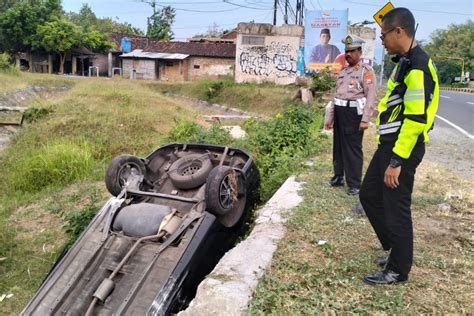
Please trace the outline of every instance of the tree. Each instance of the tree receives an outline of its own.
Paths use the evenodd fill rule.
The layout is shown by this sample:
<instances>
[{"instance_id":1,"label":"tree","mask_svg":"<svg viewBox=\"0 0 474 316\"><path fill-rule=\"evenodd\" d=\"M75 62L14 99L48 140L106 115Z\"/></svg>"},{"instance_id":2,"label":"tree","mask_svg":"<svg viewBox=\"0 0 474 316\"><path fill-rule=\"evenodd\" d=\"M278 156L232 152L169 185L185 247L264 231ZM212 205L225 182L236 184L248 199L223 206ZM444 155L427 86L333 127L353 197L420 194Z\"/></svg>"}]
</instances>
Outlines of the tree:
<instances>
[{"instance_id":1,"label":"tree","mask_svg":"<svg viewBox=\"0 0 474 316\"><path fill-rule=\"evenodd\" d=\"M144 35L143 31L138 28L134 27L129 23L125 22L124 23L120 23L109 18L98 18L92 10L90 6L84 3L78 14L74 12L69 12L67 15L68 20L80 27L87 32L94 30L104 33L113 33L111 32L123 33L133 35Z\"/></svg>"},{"instance_id":2,"label":"tree","mask_svg":"<svg viewBox=\"0 0 474 316\"><path fill-rule=\"evenodd\" d=\"M434 31L430 36L432 42L424 47L436 64L441 82L448 83L453 79L453 76L460 76L461 72L461 61L455 61L449 60L445 57L450 57L463 58L465 65L465 70L473 70L474 66L474 44L472 40L474 37L474 22L470 20L462 24L452 24L446 29Z\"/></svg>"},{"instance_id":3,"label":"tree","mask_svg":"<svg viewBox=\"0 0 474 316\"><path fill-rule=\"evenodd\" d=\"M171 29L171 25L173 24L175 18L176 12L171 6L167 6L160 9L156 9L156 2L150 2L153 8L153 12L152 16L148 18L147 36L160 40L168 41L173 39L174 35Z\"/></svg>"},{"instance_id":4,"label":"tree","mask_svg":"<svg viewBox=\"0 0 474 316\"><path fill-rule=\"evenodd\" d=\"M40 38L39 44L47 51L59 53L60 59L60 73L64 73L64 65L66 54L71 48L80 46L81 42L81 33L79 27L63 18L54 17L50 21L38 26L37 32Z\"/></svg>"},{"instance_id":5,"label":"tree","mask_svg":"<svg viewBox=\"0 0 474 316\"><path fill-rule=\"evenodd\" d=\"M0 37L3 48L13 53L23 51L30 52L38 46L38 39L36 33L38 26L49 20L53 16L61 14L62 10L60 0L39 0L37 1L20 1L0 15Z\"/></svg>"},{"instance_id":6,"label":"tree","mask_svg":"<svg viewBox=\"0 0 474 316\"><path fill-rule=\"evenodd\" d=\"M97 31L93 30L93 31L83 33L81 36L81 41L77 44L81 44L83 46L95 51L100 52L105 52L110 49L113 48L114 44L113 43L108 41L108 37L106 33L104 33Z\"/></svg>"},{"instance_id":7,"label":"tree","mask_svg":"<svg viewBox=\"0 0 474 316\"><path fill-rule=\"evenodd\" d=\"M2 13L6 11L8 9L16 4L20 0L0 0L0 13Z\"/></svg>"},{"instance_id":8,"label":"tree","mask_svg":"<svg viewBox=\"0 0 474 316\"><path fill-rule=\"evenodd\" d=\"M193 36L193 38L220 38L225 34L230 32L231 31L221 28L219 28L218 24L214 23L213 24L213 25L208 27L208 28L207 32L203 33L199 33Z\"/></svg>"}]
</instances>

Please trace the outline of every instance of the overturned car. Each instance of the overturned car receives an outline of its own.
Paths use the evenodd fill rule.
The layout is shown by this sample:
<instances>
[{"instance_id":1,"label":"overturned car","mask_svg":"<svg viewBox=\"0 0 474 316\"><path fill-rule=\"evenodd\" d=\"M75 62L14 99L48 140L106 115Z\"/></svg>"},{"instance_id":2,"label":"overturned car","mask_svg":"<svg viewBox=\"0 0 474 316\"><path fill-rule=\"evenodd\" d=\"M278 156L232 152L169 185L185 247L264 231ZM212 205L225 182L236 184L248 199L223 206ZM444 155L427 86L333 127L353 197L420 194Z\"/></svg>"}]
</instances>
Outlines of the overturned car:
<instances>
[{"instance_id":1,"label":"overturned car","mask_svg":"<svg viewBox=\"0 0 474 316\"><path fill-rule=\"evenodd\" d=\"M197 144L171 144L157 149L144 159L129 155L118 156L111 161L106 172L106 187L113 196L101 209L77 241L56 263L33 298L23 311L22 315L48 315L55 314L78 315L144 315L165 315L176 312L186 306L195 294L198 283L213 267L238 236L251 208L258 197L259 174L251 157L243 151L235 148Z\"/></svg>"}]
</instances>

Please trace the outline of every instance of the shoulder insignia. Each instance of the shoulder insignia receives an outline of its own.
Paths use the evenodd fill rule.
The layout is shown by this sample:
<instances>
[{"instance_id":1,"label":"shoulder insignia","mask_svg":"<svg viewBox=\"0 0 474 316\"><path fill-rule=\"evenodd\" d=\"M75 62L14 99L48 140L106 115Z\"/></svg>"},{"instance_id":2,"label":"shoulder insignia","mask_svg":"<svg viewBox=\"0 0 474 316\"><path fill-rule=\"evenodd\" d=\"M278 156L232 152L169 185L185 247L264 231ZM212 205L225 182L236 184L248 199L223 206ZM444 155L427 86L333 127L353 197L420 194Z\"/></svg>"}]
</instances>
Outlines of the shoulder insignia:
<instances>
[{"instance_id":1,"label":"shoulder insignia","mask_svg":"<svg viewBox=\"0 0 474 316\"><path fill-rule=\"evenodd\" d=\"M375 80L374 81L375 77L374 72L370 70L371 71L369 71L364 74L364 78L363 79L366 83L367 84L372 84Z\"/></svg>"}]
</instances>

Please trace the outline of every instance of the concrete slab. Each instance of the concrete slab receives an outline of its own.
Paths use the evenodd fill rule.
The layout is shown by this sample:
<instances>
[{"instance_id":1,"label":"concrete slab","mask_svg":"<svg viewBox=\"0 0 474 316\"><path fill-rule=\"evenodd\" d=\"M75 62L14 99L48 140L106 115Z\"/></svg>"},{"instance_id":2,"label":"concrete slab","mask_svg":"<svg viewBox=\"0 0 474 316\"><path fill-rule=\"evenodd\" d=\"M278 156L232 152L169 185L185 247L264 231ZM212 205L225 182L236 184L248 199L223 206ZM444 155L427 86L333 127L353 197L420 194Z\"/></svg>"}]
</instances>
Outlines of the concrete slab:
<instances>
[{"instance_id":1,"label":"concrete slab","mask_svg":"<svg viewBox=\"0 0 474 316\"><path fill-rule=\"evenodd\" d=\"M284 237L286 230L284 223L287 218L283 215L289 212L304 200L298 193L303 183L296 182L294 177L289 177L269 201L262 208L257 211L256 225L248 237L227 253L224 256L215 268L198 287L196 296L187 309L177 314L182 316L201 315L242 315L248 307L259 280L270 266L273 254L277 248L278 241Z\"/></svg>"}]
</instances>

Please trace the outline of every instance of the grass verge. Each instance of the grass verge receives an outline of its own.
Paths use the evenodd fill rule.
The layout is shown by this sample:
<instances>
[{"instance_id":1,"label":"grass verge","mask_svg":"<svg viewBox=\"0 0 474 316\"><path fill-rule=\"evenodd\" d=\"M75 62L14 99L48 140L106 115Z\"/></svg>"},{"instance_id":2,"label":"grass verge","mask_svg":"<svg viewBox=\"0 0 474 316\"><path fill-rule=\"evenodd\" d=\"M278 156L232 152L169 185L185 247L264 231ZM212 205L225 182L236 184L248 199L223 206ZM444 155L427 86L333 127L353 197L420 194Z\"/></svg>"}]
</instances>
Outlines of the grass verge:
<instances>
[{"instance_id":1,"label":"grass verge","mask_svg":"<svg viewBox=\"0 0 474 316\"><path fill-rule=\"evenodd\" d=\"M373 287L364 284L360 278L377 270L374 260L384 254L367 219L351 213L351 207L357 202L356 198L347 196L343 188L330 188L326 183L332 174L331 154L328 150L325 155L320 156L309 175L300 178L307 183L303 193L305 202L295 209L288 223L288 233L280 243L271 267L259 284L248 314L280 314L284 315L353 313L358 314L471 314L474 310L472 300L473 230L474 216L473 210L474 200L469 190L473 182L460 179L448 171L425 160L417 170L412 208L415 234L414 264L408 285ZM374 131L372 127L365 136L365 165L369 161L374 150ZM437 205L442 202L450 204L451 210L444 210Z\"/></svg>"}]
</instances>

